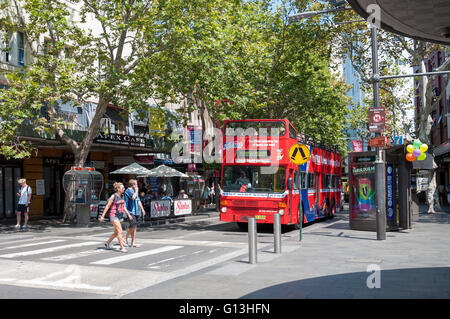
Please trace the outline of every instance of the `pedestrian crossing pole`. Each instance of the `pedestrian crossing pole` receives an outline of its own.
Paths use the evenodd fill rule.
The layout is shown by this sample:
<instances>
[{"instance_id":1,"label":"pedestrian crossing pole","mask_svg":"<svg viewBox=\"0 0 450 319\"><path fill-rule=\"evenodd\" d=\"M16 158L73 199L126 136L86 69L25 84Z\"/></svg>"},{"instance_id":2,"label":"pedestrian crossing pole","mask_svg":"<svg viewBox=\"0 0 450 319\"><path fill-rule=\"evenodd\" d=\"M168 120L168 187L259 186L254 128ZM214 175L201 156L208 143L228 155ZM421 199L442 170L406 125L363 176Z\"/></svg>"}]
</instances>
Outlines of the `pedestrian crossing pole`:
<instances>
[{"instance_id":1,"label":"pedestrian crossing pole","mask_svg":"<svg viewBox=\"0 0 450 319\"><path fill-rule=\"evenodd\" d=\"M303 218L302 201L301 186L302 182L301 173L301 165L305 164L309 160L310 154L309 147L299 142L291 147L289 151L289 158L291 162L298 166L297 190L299 193L298 221L299 223L299 240L302 241L302 228ZM290 202L292 199L290 197ZM289 187L292 188L292 186Z\"/></svg>"},{"instance_id":2,"label":"pedestrian crossing pole","mask_svg":"<svg viewBox=\"0 0 450 319\"><path fill-rule=\"evenodd\" d=\"M302 201L302 196L300 187L302 182L301 179L303 178L301 177L300 164L298 167L298 183L297 188L299 192L299 206L298 211L299 209L299 241L302 241L302 230L303 218Z\"/></svg>"}]
</instances>

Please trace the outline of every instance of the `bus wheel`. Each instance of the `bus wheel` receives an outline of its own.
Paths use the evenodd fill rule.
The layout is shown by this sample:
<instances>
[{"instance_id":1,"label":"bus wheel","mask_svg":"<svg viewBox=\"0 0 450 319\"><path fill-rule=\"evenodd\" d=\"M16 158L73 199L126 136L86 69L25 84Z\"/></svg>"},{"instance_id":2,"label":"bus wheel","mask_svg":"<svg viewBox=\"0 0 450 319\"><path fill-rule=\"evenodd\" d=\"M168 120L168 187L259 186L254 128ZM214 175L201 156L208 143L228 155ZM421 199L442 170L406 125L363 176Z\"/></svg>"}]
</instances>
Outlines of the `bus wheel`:
<instances>
[{"instance_id":1,"label":"bus wheel","mask_svg":"<svg viewBox=\"0 0 450 319\"><path fill-rule=\"evenodd\" d=\"M248 231L248 223L240 222L238 222L236 223L239 229L243 231Z\"/></svg>"}]
</instances>

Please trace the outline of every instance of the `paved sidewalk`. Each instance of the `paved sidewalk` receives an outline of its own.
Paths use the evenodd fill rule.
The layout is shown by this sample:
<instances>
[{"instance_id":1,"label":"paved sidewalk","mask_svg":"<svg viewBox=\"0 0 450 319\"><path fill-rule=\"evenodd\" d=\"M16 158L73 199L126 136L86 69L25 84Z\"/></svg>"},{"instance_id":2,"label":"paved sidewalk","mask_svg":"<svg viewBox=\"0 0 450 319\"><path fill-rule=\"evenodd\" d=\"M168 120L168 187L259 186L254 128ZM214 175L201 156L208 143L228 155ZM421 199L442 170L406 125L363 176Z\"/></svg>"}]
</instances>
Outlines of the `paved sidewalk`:
<instances>
[{"instance_id":1,"label":"paved sidewalk","mask_svg":"<svg viewBox=\"0 0 450 319\"><path fill-rule=\"evenodd\" d=\"M282 255L273 254L273 242L266 237L258 241L258 263L253 265L248 263L248 256L231 261L193 276L168 282L124 297L127 298L198 298L202 299L243 298L255 299L338 298L450 298L450 214L443 212L432 214L420 213L418 222L413 223L413 229L405 231L389 232L385 241L376 241L376 232L356 231L349 230L346 210L332 220L323 221L304 228L302 243L299 242L298 232L283 235ZM379 283L380 288L368 288L367 281L373 286ZM380 272L373 271L378 268Z\"/></svg>"},{"instance_id":2,"label":"paved sidewalk","mask_svg":"<svg viewBox=\"0 0 450 319\"><path fill-rule=\"evenodd\" d=\"M16 230L14 226L16 225L16 219L0 220L0 234L5 234L17 232L29 233L30 232L46 232L59 233L63 232L66 233L84 231L82 232L91 231L96 231L102 228L112 228L111 223L107 220L102 223L93 217L87 226L77 226L76 223L64 222L62 220L62 216L57 218L45 218L34 220L30 219L28 225L28 229L24 230ZM155 227L163 225L182 223L189 220L193 221L194 220L217 216L220 214L213 208L207 208L205 209L201 208L196 215L189 215L166 218L156 218L151 220L147 220L139 225L139 227ZM127 223L124 224L126 227Z\"/></svg>"}]
</instances>

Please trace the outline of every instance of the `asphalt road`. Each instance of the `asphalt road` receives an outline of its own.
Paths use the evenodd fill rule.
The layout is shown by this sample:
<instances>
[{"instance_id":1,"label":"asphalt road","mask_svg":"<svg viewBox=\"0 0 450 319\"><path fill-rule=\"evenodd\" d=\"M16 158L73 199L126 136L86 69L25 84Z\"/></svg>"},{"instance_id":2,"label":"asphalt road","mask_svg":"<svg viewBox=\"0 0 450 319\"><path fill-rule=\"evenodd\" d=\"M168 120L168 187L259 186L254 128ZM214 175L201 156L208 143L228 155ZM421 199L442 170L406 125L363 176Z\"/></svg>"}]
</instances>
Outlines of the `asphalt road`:
<instances>
[{"instance_id":1,"label":"asphalt road","mask_svg":"<svg viewBox=\"0 0 450 319\"><path fill-rule=\"evenodd\" d=\"M181 223L139 228L136 242L142 246L138 248L128 248L128 253L119 253L116 239L112 250L104 250L104 242L112 232L112 228L108 222L97 227L61 229L48 227L44 231L12 232L0 235L0 298L120 298L147 289L147 292L139 297L157 298L148 289L156 285L160 285L168 281L179 280L201 271L209 271L232 259L248 260L248 236L246 231L239 230L236 224L219 222L218 212L194 219L188 219ZM273 230L271 225L258 225L258 249L273 249ZM298 231L287 228L283 230L283 241L298 236ZM319 224L307 226L314 229Z\"/></svg>"}]
</instances>

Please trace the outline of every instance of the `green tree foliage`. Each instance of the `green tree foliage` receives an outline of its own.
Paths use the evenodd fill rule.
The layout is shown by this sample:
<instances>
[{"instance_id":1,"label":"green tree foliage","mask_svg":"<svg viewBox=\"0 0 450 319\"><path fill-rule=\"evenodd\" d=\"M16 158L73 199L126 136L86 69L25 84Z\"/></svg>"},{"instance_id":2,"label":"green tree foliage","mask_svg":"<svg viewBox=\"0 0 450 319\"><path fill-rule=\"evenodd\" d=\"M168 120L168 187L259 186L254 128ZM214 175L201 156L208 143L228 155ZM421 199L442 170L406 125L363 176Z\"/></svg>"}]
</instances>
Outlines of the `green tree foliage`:
<instances>
[{"instance_id":1,"label":"green tree foliage","mask_svg":"<svg viewBox=\"0 0 450 319\"><path fill-rule=\"evenodd\" d=\"M146 101L152 97L167 103L187 98L189 111L197 108L203 113L206 109L214 120L249 118L287 118L303 133L322 143L345 145L342 134L346 112L345 86L329 70L329 36L323 25L314 20L308 21L290 22L288 16L296 10L292 1L283 1L277 11L271 10L271 1L179 0L148 1L36 0L11 0L15 18L2 20L1 30L5 32L15 28L24 32L33 53L33 62L20 71L9 76L11 89L2 91L0 98L6 103L0 116L5 123L2 132L2 145L12 145L17 127L26 119L32 120L35 130L55 135L72 148L78 164L83 164L92 143L99 130L100 120L109 104L118 105L128 111L147 109ZM98 107L85 138L80 143L69 137L55 107L57 101L72 101L76 106L93 97L98 99ZM44 34L48 38L44 45L38 45ZM44 115L41 107L44 100L48 107ZM226 98L233 103L215 103Z\"/></svg>"},{"instance_id":2,"label":"green tree foliage","mask_svg":"<svg viewBox=\"0 0 450 319\"><path fill-rule=\"evenodd\" d=\"M163 5L153 1L87 0L12 0L2 2L2 7L7 8L10 14L2 16L0 28L4 34L16 30L24 32L32 62L14 73L8 75L10 89L1 91L0 98L3 102L1 117L3 123L2 144L12 147L11 152L18 144L13 140L18 126L26 119L31 121L35 130L56 135L60 140L70 146L75 155L76 165L83 165L93 142L99 131L100 121L109 104L120 106L126 112L147 110L147 101L153 94L152 78L143 69L146 60L156 52L166 49L161 46L161 39L165 37L166 29L159 19ZM98 99L97 109L83 140L78 142L68 136L63 120L55 107L56 102L72 102L74 107L82 105L88 99ZM41 112L44 101L47 106L45 112ZM10 152L5 155L14 155Z\"/></svg>"},{"instance_id":3,"label":"green tree foliage","mask_svg":"<svg viewBox=\"0 0 450 319\"><path fill-rule=\"evenodd\" d=\"M171 1L178 9L169 12L178 12L172 26L174 31L166 40L168 44L172 41L177 42L176 50L160 52L149 65L149 69L159 75L158 86L161 98L186 98L189 104L187 112L196 108L202 111L206 109L214 120L253 118L288 118L301 132L312 137L319 142L345 146L342 131L345 123L346 109L345 85L341 82L329 71L328 64L330 55L326 30L318 23L290 22L288 16L294 12L293 2L284 1L276 11L270 11L271 1L203 1L203 6L194 6L189 3ZM216 103L225 99L233 103Z\"/></svg>"}]
</instances>

